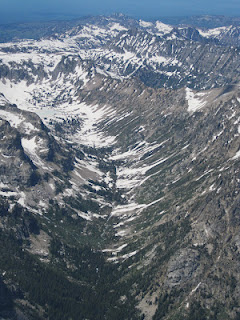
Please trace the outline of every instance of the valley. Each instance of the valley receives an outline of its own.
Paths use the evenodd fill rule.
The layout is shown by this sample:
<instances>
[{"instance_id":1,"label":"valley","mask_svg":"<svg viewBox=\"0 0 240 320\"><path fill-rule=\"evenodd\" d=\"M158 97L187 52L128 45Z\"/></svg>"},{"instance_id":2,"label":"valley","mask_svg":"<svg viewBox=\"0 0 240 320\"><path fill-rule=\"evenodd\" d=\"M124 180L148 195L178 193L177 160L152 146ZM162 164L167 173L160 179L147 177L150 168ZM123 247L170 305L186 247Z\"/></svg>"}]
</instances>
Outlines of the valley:
<instances>
[{"instance_id":1,"label":"valley","mask_svg":"<svg viewBox=\"0 0 240 320\"><path fill-rule=\"evenodd\" d=\"M1 317L8 319L122 319L238 319L240 313L239 298L240 291L239 266L239 178L240 93L239 78L239 38L237 25L207 29L167 25L160 22L137 21L123 16L90 18L60 33L38 39L24 39L0 44L0 124L1 128L0 181L0 236L4 244L0 253L0 289L3 293Z\"/></svg>"}]
</instances>

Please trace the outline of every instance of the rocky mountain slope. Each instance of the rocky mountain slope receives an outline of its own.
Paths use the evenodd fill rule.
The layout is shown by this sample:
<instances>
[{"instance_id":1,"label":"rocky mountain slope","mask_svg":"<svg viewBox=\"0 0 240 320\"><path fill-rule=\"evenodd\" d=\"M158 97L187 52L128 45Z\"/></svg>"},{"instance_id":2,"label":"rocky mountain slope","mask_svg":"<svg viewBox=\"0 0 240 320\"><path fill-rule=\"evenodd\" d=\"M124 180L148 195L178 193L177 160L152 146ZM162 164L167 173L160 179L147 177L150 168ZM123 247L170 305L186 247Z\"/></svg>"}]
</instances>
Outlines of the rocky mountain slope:
<instances>
[{"instance_id":1,"label":"rocky mountain slope","mask_svg":"<svg viewBox=\"0 0 240 320\"><path fill-rule=\"evenodd\" d=\"M240 293L239 264L239 204L240 116L239 55L237 26L206 30L189 27L175 27L158 22L137 21L121 16L107 18L101 17L87 20L51 37L38 40L22 40L0 44L0 149L0 236L3 244L0 251L0 314L3 319L232 319L238 319L240 314L239 297Z\"/></svg>"}]
</instances>

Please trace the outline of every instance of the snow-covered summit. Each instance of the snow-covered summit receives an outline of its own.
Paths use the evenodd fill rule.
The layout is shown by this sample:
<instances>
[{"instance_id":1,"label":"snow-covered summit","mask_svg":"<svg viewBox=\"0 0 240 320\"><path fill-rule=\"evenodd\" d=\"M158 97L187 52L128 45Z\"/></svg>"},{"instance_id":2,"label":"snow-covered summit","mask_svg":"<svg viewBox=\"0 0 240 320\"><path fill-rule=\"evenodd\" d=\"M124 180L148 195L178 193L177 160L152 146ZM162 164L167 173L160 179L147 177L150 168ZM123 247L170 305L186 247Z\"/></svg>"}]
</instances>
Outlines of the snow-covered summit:
<instances>
[{"instance_id":1,"label":"snow-covered summit","mask_svg":"<svg viewBox=\"0 0 240 320\"><path fill-rule=\"evenodd\" d=\"M232 26L227 27L223 26L225 27L221 27L210 29L198 29L199 33L204 37L208 38L212 38L217 37L224 34L228 32L232 29Z\"/></svg>"},{"instance_id":2,"label":"snow-covered summit","mask_svg":"<svg viewBox=\"0 0 240 320\"><path fill-rule=\"evenodd\" d=\"M163 36L169 34L173 29L173 27L167 24L160 22L162 21L150 22L142 20L139 20L139 26L147 31L152 34L154 34L158 36Z\"/></svg>"}]
</instances>

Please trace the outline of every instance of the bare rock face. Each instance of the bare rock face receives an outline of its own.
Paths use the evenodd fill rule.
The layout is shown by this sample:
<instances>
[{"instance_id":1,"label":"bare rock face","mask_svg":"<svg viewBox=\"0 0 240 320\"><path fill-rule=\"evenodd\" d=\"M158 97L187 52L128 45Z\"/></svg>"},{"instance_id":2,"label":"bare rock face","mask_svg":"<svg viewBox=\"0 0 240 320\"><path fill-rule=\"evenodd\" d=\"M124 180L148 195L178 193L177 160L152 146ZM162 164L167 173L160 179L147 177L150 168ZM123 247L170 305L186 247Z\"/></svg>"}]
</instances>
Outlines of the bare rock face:
<instances>
[{"instance_id":1,"label":"bare rock face","mask_svg":"<svg viewBox=\"0 0 240 320\"><path fill-rule=\"evenodd\" d=\"M21 184L26 185L30 183L30 178L34 171L34 166L27 155L24 152L21 142L21 137L18 131L14 128L12 128L8 122L2 119L0 123L1 133L1 178L1 182L6 185L10 184L12 186L20 186Z\"/></svg>"},{"instance_id":2,"label":"bare rock face","mask_svg":"<svg viewBox=\"0 0 240 320\"><path fill-rule=\"evenodd\" d=\"M194 278L198 268L200 264L200 255L198 251L189 249L182 249L181 251L176 253L171 259L168 265L167 276L166 285L172 287L180 285L185 282L192 281L193 281Z\"/></svg>"}]
</instances>

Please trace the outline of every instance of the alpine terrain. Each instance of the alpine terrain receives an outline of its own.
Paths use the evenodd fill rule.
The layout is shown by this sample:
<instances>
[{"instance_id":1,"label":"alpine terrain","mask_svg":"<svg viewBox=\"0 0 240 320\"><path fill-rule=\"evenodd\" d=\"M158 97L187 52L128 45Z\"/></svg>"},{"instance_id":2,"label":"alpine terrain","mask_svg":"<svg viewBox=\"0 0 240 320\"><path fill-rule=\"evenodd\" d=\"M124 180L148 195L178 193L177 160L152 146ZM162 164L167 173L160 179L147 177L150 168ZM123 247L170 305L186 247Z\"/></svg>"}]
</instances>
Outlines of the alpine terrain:
<instances>
[{"instance_id":1,"label":"alpine terrain","mask_svg":"<svg viewBox=\"0 0 240 320\"><path fill-rule=\"evenodd\" d=\"M68 22L33 23L0 27L0 238L0 318L12 320L70 320L138 320L143 319L152 320L213 320L240 319L240 46L240 20L221 17L199 17L180 24L166 24L159 21L150 22L132 19L121 15L90 17Z\"/></svg>"}]
</instances>

